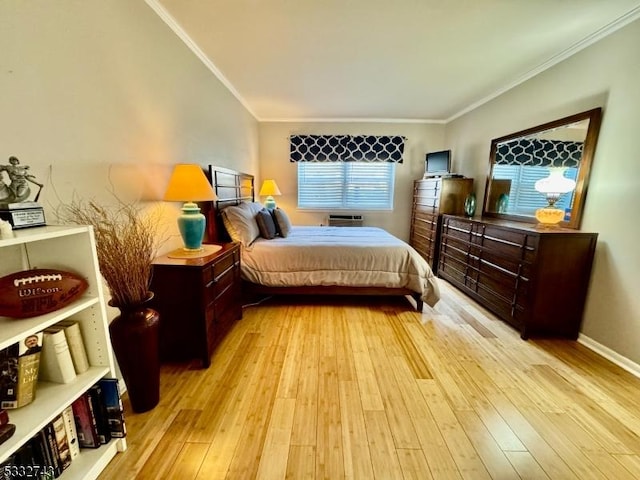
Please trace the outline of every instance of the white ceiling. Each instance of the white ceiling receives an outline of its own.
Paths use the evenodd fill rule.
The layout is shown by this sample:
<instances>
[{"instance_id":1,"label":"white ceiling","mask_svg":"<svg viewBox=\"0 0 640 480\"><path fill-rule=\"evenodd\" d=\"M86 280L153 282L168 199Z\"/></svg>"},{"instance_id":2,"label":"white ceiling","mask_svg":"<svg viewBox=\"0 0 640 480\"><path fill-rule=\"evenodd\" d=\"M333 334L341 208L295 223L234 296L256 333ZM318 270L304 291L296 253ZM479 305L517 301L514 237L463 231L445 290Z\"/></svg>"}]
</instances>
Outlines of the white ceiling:
<instances>
[{"instance_id":1,"label":"white ceiling","mask_svg":"<svg viewBox=\"0 0 640 480\"><path fill-rule=\"evenodd\" d=\"M145 0L230 89L258 120L385 120L448 121L527 79L615 30L640 17L640 0Z\"/></svg>"}]
</instances>

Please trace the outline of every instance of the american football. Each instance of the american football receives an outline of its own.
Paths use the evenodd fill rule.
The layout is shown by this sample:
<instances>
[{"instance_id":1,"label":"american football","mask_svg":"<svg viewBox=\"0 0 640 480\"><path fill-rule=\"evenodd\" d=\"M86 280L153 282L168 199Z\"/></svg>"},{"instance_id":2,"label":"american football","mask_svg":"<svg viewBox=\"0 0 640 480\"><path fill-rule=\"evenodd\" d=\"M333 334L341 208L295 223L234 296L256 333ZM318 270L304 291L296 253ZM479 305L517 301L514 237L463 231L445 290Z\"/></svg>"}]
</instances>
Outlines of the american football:
<instances>
[{"instance_id":1,"label":"american football","mask_svg":"<svg viewBox=\"0 0 640 480\"><path fill-rule=\"evenodd\" d=\"M26 318L45 314L59 309L69 304L83 294L88 287L87 280L71 272L49 269L34 269L14 273L0 278L0 315L15 318Z\"/></svg>"}]
</instances>

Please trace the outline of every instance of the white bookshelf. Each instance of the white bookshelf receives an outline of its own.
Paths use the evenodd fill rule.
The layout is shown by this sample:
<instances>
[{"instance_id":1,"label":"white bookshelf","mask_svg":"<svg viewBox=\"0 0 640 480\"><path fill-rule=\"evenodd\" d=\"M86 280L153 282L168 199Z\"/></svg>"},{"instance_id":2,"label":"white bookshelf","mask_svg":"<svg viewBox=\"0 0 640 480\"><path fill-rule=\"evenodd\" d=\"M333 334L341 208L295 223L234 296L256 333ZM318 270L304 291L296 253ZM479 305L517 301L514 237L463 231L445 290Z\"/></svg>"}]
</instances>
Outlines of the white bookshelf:
<instances>
[{"instance_id":1,"label":"white bookshelf","mask_svg":"<svg viewBox=\"0 0 640 480\"><path fill-rule=\"evenodd\" d=\"M101 378L106 377L115 378L114 360L109 335L104 296L95 247L95 240L91 227L46 226L15 231L15 238L0 239L0 276L31 268L49 268L75 272L86 278L90 286L81 298L64 308L48 314L26 319L16 319L0 317L0 350L61 320L71 318L79 322L91 368L67 384L39 382L36 389L36 398L32 403L21 408L8 410L10 422L16 425L16 431L12 437L0 445L0 463L4 461L78 397ZM60 479L95 479L117 452L126 450L126 439L113 439L110 443L95 449L82 449L81 453L63 473Z\"/></svg>"}]
</instances>

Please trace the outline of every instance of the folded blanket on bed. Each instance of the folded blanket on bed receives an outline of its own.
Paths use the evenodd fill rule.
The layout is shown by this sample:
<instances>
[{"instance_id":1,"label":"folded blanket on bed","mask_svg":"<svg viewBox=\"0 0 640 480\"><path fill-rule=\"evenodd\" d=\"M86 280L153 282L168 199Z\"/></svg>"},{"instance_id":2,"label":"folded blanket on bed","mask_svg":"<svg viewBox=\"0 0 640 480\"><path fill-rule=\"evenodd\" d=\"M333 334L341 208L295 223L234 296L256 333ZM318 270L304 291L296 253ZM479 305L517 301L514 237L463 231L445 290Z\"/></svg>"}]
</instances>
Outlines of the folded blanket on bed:
<instances>
[{"instance_id":1,"label":"folded blanket on bed","mask_svg":"<svg viewBox=\"0 0 640 480\"><path fill-rule=\"evenodd\" d=\"M433 307L440 297L436 279L428 264L411 246L382 229L373 227L328 227L294 226L286 238L277 237L269 240L260 238L242 251L242 275L244 279L254 283L270 286L341 286L407 288L420 294L422 301Z\"/></svg>"}]
</instances>

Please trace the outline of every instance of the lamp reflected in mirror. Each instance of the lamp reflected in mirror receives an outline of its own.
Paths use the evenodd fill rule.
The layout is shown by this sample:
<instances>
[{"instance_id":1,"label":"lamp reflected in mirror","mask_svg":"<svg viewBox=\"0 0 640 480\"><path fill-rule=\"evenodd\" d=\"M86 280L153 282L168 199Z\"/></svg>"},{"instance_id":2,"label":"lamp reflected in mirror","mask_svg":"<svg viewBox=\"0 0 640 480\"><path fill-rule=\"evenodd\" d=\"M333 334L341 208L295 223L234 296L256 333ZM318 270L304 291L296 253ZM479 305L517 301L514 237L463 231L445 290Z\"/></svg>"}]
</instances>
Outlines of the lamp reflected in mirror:
<instances>
[{"instance_id":1,"label":"lamp reflected in mirror","mask_svg":"<svg viewBox=\"0 0 640 480\"><path fill-rule=\"evenodd\" d=\"M562 195L571 192L575 189L576 184L575 180L565 177L564 174L567 169L564 167L552 167L548 177L536 181L534 187L536 191L545 195L548 205L536 210L535 216L539 223L545 226L554 226L565 220L565 210L557 207L556 204Z\"/></svg>"},{"instance_id":2,"label":"lamp reflected in mirror","mask_svg":"<svg viewBox=\"0 0 640 480\"><path fill-rule=\"evenodd\" d=\"M276 204L275 199L272 197L282 195L276 183L273 179L266 179L263 183L259 193L260 196L265 196L267 197L264 204L267 209L272 210L276 208Z\"/></svg>"}]
</instances>

